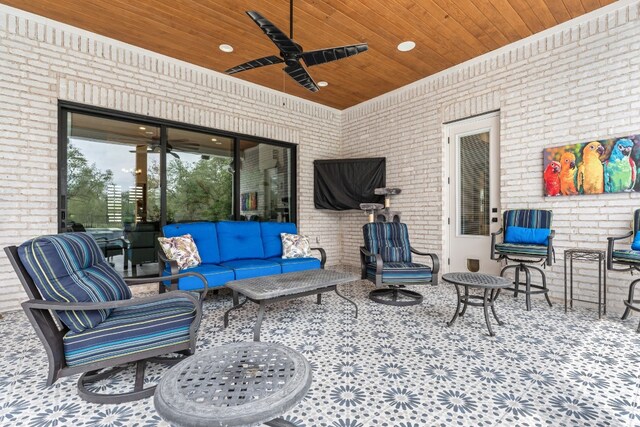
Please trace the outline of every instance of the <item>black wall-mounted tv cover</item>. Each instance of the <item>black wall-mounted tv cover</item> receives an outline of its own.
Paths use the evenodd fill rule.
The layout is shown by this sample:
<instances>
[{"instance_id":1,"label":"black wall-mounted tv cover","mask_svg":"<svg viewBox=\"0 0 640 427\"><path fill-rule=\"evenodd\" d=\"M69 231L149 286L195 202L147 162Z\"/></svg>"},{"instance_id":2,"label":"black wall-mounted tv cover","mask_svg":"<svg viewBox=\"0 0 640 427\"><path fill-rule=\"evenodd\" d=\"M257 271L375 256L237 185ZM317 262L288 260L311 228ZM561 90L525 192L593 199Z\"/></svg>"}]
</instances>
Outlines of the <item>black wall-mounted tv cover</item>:
<instances>
[{"instance_id":1,"label":"black wall-mounted tv cover","mask_svg":"<svg viewBox=\"0 0 640 427\"><path fill-rule=\"evenodd\" d=\"M359 210L360 203L384 203L384 196L374 195L375 188L386 187L386 158L364 158L348 159L318 160L314 161L314 204L316 209L338 210L339 211L353 209Z\"/></svg>"}]
</instances>

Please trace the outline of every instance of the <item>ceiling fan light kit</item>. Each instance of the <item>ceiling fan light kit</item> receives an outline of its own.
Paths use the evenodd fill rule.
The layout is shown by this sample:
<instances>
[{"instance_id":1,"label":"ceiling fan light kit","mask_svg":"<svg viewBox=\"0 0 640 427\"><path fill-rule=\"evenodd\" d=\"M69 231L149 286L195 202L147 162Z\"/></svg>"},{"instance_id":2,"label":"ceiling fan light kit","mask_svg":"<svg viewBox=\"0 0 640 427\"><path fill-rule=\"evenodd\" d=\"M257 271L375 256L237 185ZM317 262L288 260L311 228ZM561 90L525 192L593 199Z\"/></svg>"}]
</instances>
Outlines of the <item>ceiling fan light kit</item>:
<instances>
[{"instance_id":1,"label":"ceiling fan light kit","mask_svg":"<svg viewBox=\"0 0 640 427\"><path fill-rule=\"evenodd\" d=\"M270 65L285 63L284 71L299 84L311 92L317 92L319 88L300 61L303 60L304 64L309 67L349 57L364 52L368 49L367 43L357 44L323 49L305 52L302 47L293 40L293 0L290 0L290 33L289 38L272 23L256 11L246 11L247 14L280 50L280 56L273 55L249 61L224 71L229 75L248 70Z\"/></svg>"}]
</instances>

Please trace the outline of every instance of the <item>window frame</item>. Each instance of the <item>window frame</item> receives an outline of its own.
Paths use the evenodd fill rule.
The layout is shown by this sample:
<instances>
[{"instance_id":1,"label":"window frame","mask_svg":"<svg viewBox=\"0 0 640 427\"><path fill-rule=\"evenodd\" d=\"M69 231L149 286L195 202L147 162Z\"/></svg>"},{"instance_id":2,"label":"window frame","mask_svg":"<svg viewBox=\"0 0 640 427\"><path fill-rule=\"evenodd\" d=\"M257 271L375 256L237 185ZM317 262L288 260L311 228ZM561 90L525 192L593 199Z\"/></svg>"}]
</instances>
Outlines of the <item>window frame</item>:
<instances>
[{"instance_id":1,"label":"window frame","mask_svg":"<svg viewBox=\"0 0 640 427\"><path fill-rule=\"evenodd\" d=\"M166 170L167 166L166 151L168 135L168 128L173 128L190 131L213 134L232 139L234 144L233 153L234 164L240 164L240 140L286 148L291 150L290 176L291 188L291 199L289 203L290 221L297 225L297 144L226 131L164 119L136 114L71 102L58 100L58 175L57 220L58 233L66 232L67 216L67 183L68 115L74 113L89 115L109 119L131 122L158 127L160 131L160 208L161 212L160 226L166 225L167 213L167 181ZM240 220L240 168L236 168L234 172L233 187L233 212L234 220Z\"/></svg>"}]
</instances>

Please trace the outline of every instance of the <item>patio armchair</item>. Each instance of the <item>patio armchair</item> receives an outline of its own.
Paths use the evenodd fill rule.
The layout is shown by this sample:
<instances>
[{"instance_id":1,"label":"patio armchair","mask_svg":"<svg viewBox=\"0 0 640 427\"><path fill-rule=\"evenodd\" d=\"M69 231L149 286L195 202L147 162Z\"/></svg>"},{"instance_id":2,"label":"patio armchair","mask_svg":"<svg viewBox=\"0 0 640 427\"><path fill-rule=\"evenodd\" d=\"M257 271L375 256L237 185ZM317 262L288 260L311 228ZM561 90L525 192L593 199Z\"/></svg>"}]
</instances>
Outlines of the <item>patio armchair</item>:
<instances>
[{"instance_id":1,"label":"patio armchair","mask_svg":"<svg viewBox=\"0 0 640 427\"><path fill-rule=\"evenodd\" d=\"M399 306L404 306L422 303L423 296L415 291L406 289L406 285L421 285L425 284L438 285L439 259L436 254L424 252L414 249L410 244L407 225L403 223L393 222L374 222L363 225L363 230L365 246L360 248L361 268L361 277L374 283L378 288L369 293L369 298L378 303ZM431 266L413 262L412 254L431 257ZM388 287L381 288L384 284Z\"/></svg>"},{"instance_id":2,"label":"patio armchair","mask_svg":"<svg viewBox=\"0 0 640 427\"><path fill-rule=\"evenodd\" d=\"M157 255L159 248L158 240L157 239L160 235L160 227L158 222L139 222L135 224L125 224L125 237L128 243L127 249L125 253L124 270L127 270L130 262L132 269L133 275L137 275L137 266L146 263L153 263L157 262Z\"/></svg>"},{"instance_id":3,"label":"patio armchair","mask_svg":"<svg viewBox=\"0 0 640 427\"><path fill-rule=\"evenodd\" d=\"M635 271L640 271L640 236L638 232L640 229L640 208L634 211L632 230L622 236L616 237L608 237L607 264L607 269L611 271L621 271L633 273ZM629 289L628 299L623 301L626 307L621 319L626 320L630 314L631 310L640 311L640 300L634 299L635 288L640 279L636 279L631 282ZM615 242L621 240L627 239L633 237L631 248L620 249L615 249ZM636 331L640 333L640 322Z\"/></svg>"},{"instance_id":4,"label":"patio armchair","mask_svg":"<svg viewBox=\"0 0 640 427\"><path fill-rule=\"evenodd\" d=\"M128 284L158 283L158 278L132 279L123 280L106 261L96 241L88 233L76 232L35 238L18 246L9 246L4 249L29 298L22 306L45 349L50 364L46 383L48 387L60 378L81 373L77 384L79 397L87 401L97 403L123 403L149 397L154 393L155 386L144 388L144 370L147 361L168 364L177 363L182 357L158 357L172 353L183 355L194 354L196 347L196 335L201 317L201 301L191 293L179 291L133 299ZM133 361L136 366L135 383L132 391L118 394L105 394L91 390L91 384L117 374ZM177 276L193 275L199 277L206 284L206 279L197 273L184 273Z\"/></svg>"},{"instance_id":5,"label":"patio armchair","mask_svg":"<svg viewBox=\"0 0 640 427\"><path fill-rule=\"evenodd\" d=\"M541 267L551 266L554 258L553 240L555 233L551 228L553 213L549 210L521 209L504 211L502 227L499 231L491 234L491 259L500 261L505 260L507 264L501 271L500 275L503 276L509 269L514 269L514 288L505 288L514 292L514 298L520 293L524 293L526 297L526 310L531 311L531 295L543 293L550 307L553 306L548 295L549 290L546 283L546 276ZM531 270L537 271L541 275L542 285L531 284ZM525 274L525 283L521 282L520 273ZM499 243L496 238L503 234L503 241ZM516 263L509 265L509 261ZM524 289L519 288L524 284Z\"/></svg>"}]
</instances>

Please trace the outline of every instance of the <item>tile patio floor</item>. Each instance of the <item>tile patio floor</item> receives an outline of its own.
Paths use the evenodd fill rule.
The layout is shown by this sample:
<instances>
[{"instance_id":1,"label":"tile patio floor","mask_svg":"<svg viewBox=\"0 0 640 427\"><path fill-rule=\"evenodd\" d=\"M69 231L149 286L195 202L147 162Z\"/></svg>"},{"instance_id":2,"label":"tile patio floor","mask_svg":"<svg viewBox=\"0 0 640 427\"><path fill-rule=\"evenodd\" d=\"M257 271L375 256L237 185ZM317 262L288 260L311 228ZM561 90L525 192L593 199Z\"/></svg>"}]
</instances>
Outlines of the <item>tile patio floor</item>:
<instances>
[{"instance_id":1,"label":"tile patio floor","mask_svg":"<svg viewBox=\"0 0 640 427\"><path fill-rule=\"evenodd\" d=\"M373 287L369 282L362 281L340 287L345 294L355 299L360 309L360 318L354 320L352 306L334 294L325 294L320 307L312 296L270 306L262 328L262 341L278 341L302 352L314 367L312 388L304 400L284 417L299 426L363 427L372 426L412 427L437 425L476 426L608 426L640 426L640 334L635 334L638 315L623 323L614 316L599 322L593 310L579 309L565 316L560 303L550 309L542 297L533 297L533 312L524 311L524 299L501 295L497 303L498 314L507 325L495 326L496 338L488 337L481 308L472 307L451 329L444 324L453 314L455 294L452 286L442 283L437 287L419 287L426 298L422 305L404 308L382 306L367 300L367 294ZM155 412L151 398L130 404L110 405L89 404L78 399L75 387L77 376L60 380L50 388L45 387L47 356L22 312L6 314L0 322L0 426L147 426L166 425ZM249 303L235 313L227 330L222 330L222 315L232 302L227 294L207 300L199 337L199 351L236 340L251 340L257 305ZM164 368L157 367L150 372L150 380L157 381Z\"/></svg>"}]
</instances>

